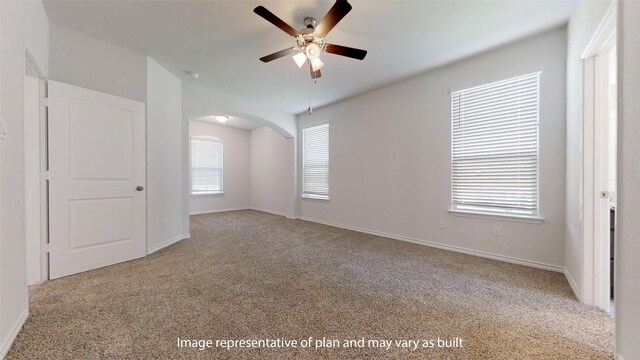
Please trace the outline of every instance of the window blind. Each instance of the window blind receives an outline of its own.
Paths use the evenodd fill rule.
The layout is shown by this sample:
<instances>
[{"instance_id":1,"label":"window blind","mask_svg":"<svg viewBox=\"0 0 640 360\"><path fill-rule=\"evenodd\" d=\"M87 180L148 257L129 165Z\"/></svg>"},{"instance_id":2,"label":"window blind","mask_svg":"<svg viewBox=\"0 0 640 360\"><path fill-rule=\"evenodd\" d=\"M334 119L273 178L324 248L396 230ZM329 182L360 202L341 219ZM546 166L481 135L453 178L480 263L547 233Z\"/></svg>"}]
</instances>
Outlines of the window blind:
<instances>
[{"instance_id":1,"label":"window blind","mask_svg":"<svg viewBox=\"0 0 640 360\"><path fill-rule=\"evenodd\" d=\"M329 123L317 126L303 129L303 197L322 199L329 199Z\"/></svg>"},{"instance_id":2,"label":"window blind","mask_svg":"<svg viewBox=\"0 0 640 360\"><path fill-rule=\"evenodd\" d=\"M192 178L191 187L191 192L194 194L223 193L223 142L209 138L191 138L191 174Z\"/></svg>"},{"instance_id":3,"label":"window blind","mask_svg":"<svg viewBox=\"0 0 640 360\"><path fill-rule=\"evenodd\" d=\"M502 213L526 216L538 216L538 168L539 82L540 73L538 72L463 90L452 93L452 209L476 212Z\"/></svg>"}]
</instances>

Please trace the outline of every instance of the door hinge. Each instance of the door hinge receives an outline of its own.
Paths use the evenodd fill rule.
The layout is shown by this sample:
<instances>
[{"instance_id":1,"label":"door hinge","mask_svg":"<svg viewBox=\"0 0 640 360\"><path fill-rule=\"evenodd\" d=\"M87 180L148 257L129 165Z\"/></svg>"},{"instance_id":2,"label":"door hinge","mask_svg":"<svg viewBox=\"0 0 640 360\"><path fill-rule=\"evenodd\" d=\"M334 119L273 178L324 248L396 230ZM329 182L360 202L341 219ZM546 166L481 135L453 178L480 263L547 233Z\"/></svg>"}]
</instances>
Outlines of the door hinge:
<instances>
[{"instance_id":1,"label":"door hinge","mask_svg":"<svg viewBox=\"0 0 640 360\"><path fill-rule=\"evenodd\" d=\"M609 191L601 191L600 194L600 198L605 199L609 198Z\"/></svg>"},{"instance_id":2,"label":"door hinge","mask_svg":"<svg viewBox=\"0 0 640 360\"><path fill-rule=\"evenodd\" d=\"M50 180L50 171L43 171L42 174L43 179L46 180Z\"/></svg>"},{"instance_id":3,"label":"door hinge","mask_svg":"<svg viewBox=\"0 0 640 360\"><path fill-rule=\"evenodd\" d=\"M50 253L50 244L48 243L42 245L43 252L48 253Z\"/></svg>"}]
</instances>

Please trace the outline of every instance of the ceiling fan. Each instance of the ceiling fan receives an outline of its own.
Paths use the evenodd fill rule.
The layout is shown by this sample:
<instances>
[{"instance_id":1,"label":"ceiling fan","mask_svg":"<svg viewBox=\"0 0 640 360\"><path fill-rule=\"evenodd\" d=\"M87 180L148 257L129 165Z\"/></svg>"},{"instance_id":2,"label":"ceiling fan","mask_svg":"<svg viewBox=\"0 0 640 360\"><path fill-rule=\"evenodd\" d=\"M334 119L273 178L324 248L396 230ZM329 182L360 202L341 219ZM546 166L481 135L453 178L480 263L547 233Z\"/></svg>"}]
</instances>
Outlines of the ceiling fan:
<instances>
[{"instance_id":1,"label":"ceiling fan","mask_svg":"<svg viewBox=\"0 0 640 360\"><path fill-rule=\"evenodd\" d=\"M348 14L352 7L346 0L337 0L322 20L318 24L313 17L305 17L304 22L306 27L298 31L286 23L264 7L260 5L254 9L255 13L279 28L296 40L297 45L260 58L265 63L288 55L292 55L293 59L300 69L309 59L309 67L312 80L321 77L320 69L325 65L320 58L322 52L349 57L360 60L365 58L368 51L344 46L325 43L324 39L327 35L336 25L339 21Z\"/></svg>"}]
</instances>

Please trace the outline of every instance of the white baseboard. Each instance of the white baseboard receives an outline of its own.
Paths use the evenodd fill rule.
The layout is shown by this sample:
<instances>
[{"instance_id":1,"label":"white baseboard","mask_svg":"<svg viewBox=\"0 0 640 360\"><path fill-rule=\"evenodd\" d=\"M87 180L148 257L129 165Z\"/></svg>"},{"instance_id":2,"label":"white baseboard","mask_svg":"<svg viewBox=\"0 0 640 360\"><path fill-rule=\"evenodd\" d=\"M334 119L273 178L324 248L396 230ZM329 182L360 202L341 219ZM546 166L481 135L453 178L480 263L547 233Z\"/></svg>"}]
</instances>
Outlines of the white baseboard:
<instances>
[{"instance_id":1,"label":"white baseboard","mask_svg":"<svg viewBox=\"0 0 640 360\"><path fill-rule=\"evenodd\" d=\"M150 248L147 249L147 255L151 254L155 252L171 245L178 242L179 241L190 238L192 236L189 234L182 234L167 240Z\"/></svg>"},{"instance_id":2,"label":"white baseboard","mask_svg":"<svg viewBox=\"0 0 640 360\"><path fill-rule=\"evenodd\" d=\"M47 281L45 280L27 286L29 298L31 298L37 289Z\"/></svg>"},{"instance_id":3,"label":"white baseboard","mask_svg":"<svg viewBox=\"0 0 640 360\"><path fill-rule=\"evenodd\" d=\"M24 309L9 335L3 340L0 346L0 359L4 359L11 347L18 334L22 328L28 317L28 309Z\"/></svg>"},{"instance_id":4,"label":"white baseboard","mask_svg":"<svg viewBox=\"0 0 640 360\"><path fill-rule=\"evenodd\" d=\"M286 217L290 219L296 219L296 217L293 217L282 212L256 207L240 207L236 208L232 208L216 210L212 210L198 211L190 212L189 215L198 215L214 213L226 212L244 210L253 210L272 214Z\"/></svg>"},{"instance_id":5,"label":"white baseboard","mask_svg":"<svg viewBox=\"0 0 640 360\"><path fill-rule=\"evenodd\" d=\"M441 249L492 259L541 269L563 273L565 267L535 261L481 251L450 245L432 242L430 241L391 234L352 226L324 221L306 217L299 217L299 219L322 224L355 231L383 237L419 244Z\"/></svg>"},{"instance_id":6,"label":"white baseboard","mask_svg":"<svg viewBox=\"0 0 640 360\"><path fill-rule=\"evenodd\" d=\"M289 217L289 216L284 213L276 211L266 209L262 208L254 207L249 208L252 210L268 213L280 216Z\"/></svg>"},{"instance_id":7,"label":"white baseboard","mask_svg":"<svg viewBox=\"0 0 640 360\"><path fill-rule=\"evenodd\" d=\"M235 211L244 210L248 210L252 208L246 207L238 207L236 208L219 209L211 210L195 211L191 211L190 210L189 215L197 215L213 213L224 212Z\"/></svg>"},{"instance_id":8,"label":"white baseboard","mask_svg":"<svg viewBox=\"0 0 640 360\"><path fill-rule=\"evenodd\" d=\"M565 268L563 272L574 294L579 301L582 302L580 289L577 285L570 272Z\"/></svg>"}]
</instances>

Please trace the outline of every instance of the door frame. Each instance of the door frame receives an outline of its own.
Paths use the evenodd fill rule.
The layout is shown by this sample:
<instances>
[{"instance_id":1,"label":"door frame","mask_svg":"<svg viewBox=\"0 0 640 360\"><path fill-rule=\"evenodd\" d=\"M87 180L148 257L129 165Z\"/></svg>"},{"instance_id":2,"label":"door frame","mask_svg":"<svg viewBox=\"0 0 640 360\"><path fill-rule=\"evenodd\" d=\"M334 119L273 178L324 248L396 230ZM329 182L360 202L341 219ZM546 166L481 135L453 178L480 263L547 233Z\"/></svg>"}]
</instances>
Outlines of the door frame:
<instances>
[{"instance_id":1,"label":"door frame","mask_svg":"<svg viewBox=\"0 0 640 360\"><path fill-rule=\"evenodd\" d=\"M39 79L39 119L24 119L25 173L25 193L36 193L39 200L31 203L25 202L25 216L26 226L39 225L39 237L35 239L27 239L27 241L38 241L37 247L40 251L39 269L32 269L39 274L39 279L27 285L34 287L48 279L48 254L47 250L48 238L48 182L46 178L47 163L47 126L46 91L47 81L46 76L27 47L25 53L25 68L24 75ZM26 172L27 167L38 167L38 172ZM28 151L35 148L39 150L35 151ZM25 252L30 248L27 244Z\"/></svg>"},{"instance_id":2,"label":"door frame","mask_svg":"<svg viewBox=\"0 0 640 360\"><path fill-rule=\"evenodd\" d=\"M596 57L610 48L611 44L616 42L617 14L617 2L613 1L581 56L583 63L583 186L582 190L583 202L583 272L581 301L587 304L597 306L609 312L610 302L609 272L610 252L608 244L603 246L604 241L598 234L604 221L602 213L598 211L599 197L601 186L595 172L599 166L598 162L600 158L599 147L595 144L600 141L600 135L597 130L603 126L598 106L599 90L596 86L598 72L596 66Z\"/></svg>"}]
</instances>

